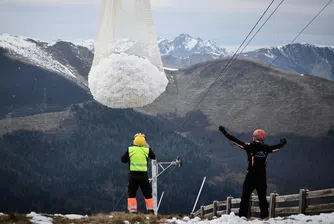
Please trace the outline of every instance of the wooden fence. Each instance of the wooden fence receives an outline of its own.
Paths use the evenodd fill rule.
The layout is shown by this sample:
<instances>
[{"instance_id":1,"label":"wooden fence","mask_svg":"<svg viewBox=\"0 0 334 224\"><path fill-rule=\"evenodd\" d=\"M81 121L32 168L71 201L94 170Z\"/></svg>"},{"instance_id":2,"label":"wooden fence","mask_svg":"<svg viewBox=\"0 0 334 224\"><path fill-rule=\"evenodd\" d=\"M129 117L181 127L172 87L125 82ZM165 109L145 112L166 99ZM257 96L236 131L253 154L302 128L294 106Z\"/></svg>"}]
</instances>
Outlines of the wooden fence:
<instances>
[{"instance_id":1,"label":"wooden fence","mask_svg":"<svg viewBox=\"0 0 334 224\"><path fill-rule=\"evenodd\" d=\"M301 188L298 194L284 195L281 196L276 193L271 193L267 198L269 205L269 217L283 216L301 213L304 214L318 214L321 212L334 212L334 203L330 203L327 201L334 201L334 188L330 188L332 189L328 189L313 191L309 191ZM240 198L227 197L227 200L223 201L215 201L211 204L206 206L201 206L200 209L191 214L192 217L199 216L203 218L206 217L220 216L225 214L229 214L233 212L238 215L239 210ZM260 209L258 205L258 198L253 193L251 202L248 217L255 217L256 213L260 213ZM327 202L320 202L324 200Z\"/></svg>"}]
</instances>

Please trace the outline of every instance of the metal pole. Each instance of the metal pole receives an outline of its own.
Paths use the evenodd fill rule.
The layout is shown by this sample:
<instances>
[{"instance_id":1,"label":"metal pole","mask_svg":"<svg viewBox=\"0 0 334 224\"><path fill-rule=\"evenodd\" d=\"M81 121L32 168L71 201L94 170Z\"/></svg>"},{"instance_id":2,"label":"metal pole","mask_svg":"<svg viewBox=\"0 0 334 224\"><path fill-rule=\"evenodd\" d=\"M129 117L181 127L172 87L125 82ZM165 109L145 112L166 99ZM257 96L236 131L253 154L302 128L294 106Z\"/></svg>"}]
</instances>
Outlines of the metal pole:
<instances>
[{"instance_id":1,"label":"metal pole","mask_svg":"<svg viewBox=\"0 0 334 224\"><path fill-rule=\"evenodd\" d=\"M154 214L157 215L157 181L158 167L157 160L152 160L152 184L151 182L152 186L152 196L154 208L153 211L154 209Z\"/></svg>"},{"instance_id":2,"label":"metal pole","mask_svg":"<svg viewBox=\"0 0 334 224\"><path fill-rule=\"evenodd\" d=\"M162 192L162 194L160 198L159 203L157 209L158 210L159 210L162 199L164 195L164 192Z\"/></svg>"},{"instance_id":3,"label":"metal pole","mask_svg":"<svg viewBox=\"0 0 334 224\"><path fill-rule=\"evenodd\" d=\"M199 192L197 196L197 198L194 205L193 209L191 213L193 213L197 204L198 200L202 190L204 183L206 179L206 176L205 176L202 182L202 184Z\"/></svg>"},{"instance_id":4,"label":"metal pole","mask_svg":"<svg viewBox=\"0 0 334 224\"><path fill-rule=\"evenodd\" d=\"M174 164L171 164L165 168L163 168L165 169L156 176L158 177L165 171Z\"/></svg>"}]
</instances>

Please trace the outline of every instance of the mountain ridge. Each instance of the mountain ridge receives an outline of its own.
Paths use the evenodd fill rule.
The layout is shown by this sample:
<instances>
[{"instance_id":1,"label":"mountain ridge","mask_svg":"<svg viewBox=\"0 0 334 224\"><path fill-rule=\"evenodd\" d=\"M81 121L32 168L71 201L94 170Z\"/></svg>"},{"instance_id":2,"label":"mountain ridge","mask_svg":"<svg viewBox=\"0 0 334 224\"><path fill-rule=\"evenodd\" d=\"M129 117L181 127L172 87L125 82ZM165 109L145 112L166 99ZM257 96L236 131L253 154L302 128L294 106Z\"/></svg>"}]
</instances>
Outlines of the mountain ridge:
<instances>
[{"instance_id":1,"label":"mountain ridge","mask_svg":"<svg viewBox=\"0 0 334 224\"><path fill-rule=\"evenodd\" d=\"M32 38L9 35L10 34L0 34L0 47L12 50L19 55L28 56L24 59L62 74L85 87L87 85L85 78L88 74L92 59L94 55L94 40L90 39L81 41L75 40L60 40L48 42ZM280 55L273 65L277 68L302 74L309 74L325 78L329 80L334 80L334 46L322 46L309 43L295 43L290 45L272 46L242 53L239 57L245 57L261 61L267 64L271 63L276 57ZM169 39L158 37L157 38L162 60L165 67L178 68L186 67L203 62L231 56L234 53L228 51L221 45L209 40L204 40L200 38L195 38L185 33L181 33L179 36ZM81 71L74 69L69 62L59 56L59 48L66 48L78 57L82 62ZM19 40L15 44L15 39Z\"/></svg>"}]
</instances>

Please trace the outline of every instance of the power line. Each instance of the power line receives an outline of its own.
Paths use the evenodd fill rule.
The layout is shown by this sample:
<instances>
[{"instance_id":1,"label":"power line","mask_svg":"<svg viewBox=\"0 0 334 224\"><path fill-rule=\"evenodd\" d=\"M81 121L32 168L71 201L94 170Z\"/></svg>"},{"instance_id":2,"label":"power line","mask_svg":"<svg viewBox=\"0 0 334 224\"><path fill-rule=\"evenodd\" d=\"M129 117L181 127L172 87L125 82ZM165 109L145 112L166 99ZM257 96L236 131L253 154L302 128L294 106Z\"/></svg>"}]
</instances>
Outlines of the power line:
<instances>
[{"instance_id":1,"label":"power line","mask_svg":"<svg viewBox=\"0 0 334 224\"><path fill-rule=\"evenodd\" d=\"M115 211L115 209L123 198L127 190L127 188L126 188L118 201L112 210L113 211Z\"/></svg>"},{"instance_id":2,"label":"power line","mask_svg":"<svg viewBox=\"0 0 334 224\"><path fill-rule=\"evenodd\" d=\"M206 96L212 87L219 79L223 74L226 69L237 53L238 51L242 46L258 24L269 9L272 4L273 4L275 0L272 0L268 7L266 9L253 27L249 33L240 45L239 47L232 57L225 66L222 71L217 77L214 81L209 87L202 97L200 99L195 108L197 108L201 102ZM162 150L169 141L175 134L177 132L173 132L173 133L162 146L159 151ZM189 117L185 117L179 127L178 130L184 125L188 118Z\"/></svg>"},{"instance_id":3,"label":"power line","mask_svg":"<svg viewBox=\"0 0 334 224\"><path fill-rule=\"evenodd\" d=\"M219 75L218 80L222 74L223 74L225 70L227 70L228 67L230 62L232 62L230 61L234 59L233 58L235 55L236 57L234 60L237 58L238 58L239 54L238 56L237 53L242 46L253 31L263 17L269 9L274 2L274 0L269 4L269 5L262 15L261 16L257 22L247 36L232 57L222 71L220 76ZM234 62L235 61L233 61L230 65Z\"/></svg>"},{"instance_id":4,"label":"power line","mask_svg":"<svg viewBox=\"0 0 334 224\"><path fill-rule=\"evenodd\" d=\"M313 21L321 14L324 10L333 0L330 0L314 17L312 19L298 34L290 43L287 48L289 48L294 41L300 36ZM284 53L280 52L282 53L276 57L273 61L267 68L271 67L271 65ZM185 156L196 146L192 146L184 155ZM284 0L282 0L280 4L276 8L274 11L276 11L281 4L282 4ZM200 142L203 138L197 142L198 145ZM272 12L271 16L273 14ZM270 15L269 18L271 17ZM263 72L262 75L264 74Z\"/></svg>"},{"instance_id":5,"label":"power line","mask_svg":"<svg viewBox=\"0 0 334 224\"><path fill-rule=\"evenodd\" d=\"M255 37L263 27L275 13L285 0L282 0L269 16L257 31L248 42L241 51L238 55L233 61L231 64L231 66L234 62L245 49Z\"/></svg>"},{"instance_id":6,"label":"power line","mask_svg":"<svg viewBox=\"0 0 334 224\"><path fill-rule=\"evenodd\" d=\"M310 21L296 36L287 46L286 44L287 48L285 49L289 49L292 45L291 44L303 33L316 18L322 13L325 9L333 0L331 0L313 17ZM269 69L278 58L282 56L283 52L282 50L279 55L267 66L267 69ZM252 85L244 91L241 95L242 96L251 88L253 88L255 84ZM261 80L261 78L265 73L264 71L258 79Z\"/></svg>"},{"instance_id":7,"label":"power line","mask_svg":"<svg viewBox=\"0 0 334 224\"><path fill-rule=\"evenodd\" d=\"M288 49L294 41L302 34L315 19L323 12L332 1L333 0L330 0L314 17L312 19L298 34L289 44L287 47ZM268 68L272 66L271 65L283 54L282 50L278 57L276 57L268 67Z\"/></svg>"}]
</instances>

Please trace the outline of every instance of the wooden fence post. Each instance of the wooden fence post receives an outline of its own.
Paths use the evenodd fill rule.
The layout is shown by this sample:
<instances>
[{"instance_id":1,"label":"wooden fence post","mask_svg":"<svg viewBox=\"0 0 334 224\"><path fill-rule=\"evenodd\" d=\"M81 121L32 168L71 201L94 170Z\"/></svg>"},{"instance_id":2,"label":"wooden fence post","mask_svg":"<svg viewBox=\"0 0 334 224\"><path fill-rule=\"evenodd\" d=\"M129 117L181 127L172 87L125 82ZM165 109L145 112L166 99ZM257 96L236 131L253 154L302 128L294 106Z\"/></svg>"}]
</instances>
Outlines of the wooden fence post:
<instances>
[{"instance_id":1,"label":"wooden fence post","mask_svg":"<svg viewBox=\"0 0 334 224\"><path fill-rule=\"evenodd\" d=\"M305 211L307 207L308 209L308 207L311 203L310 204L310 199L306 199L305 202ZM306 196L304 197L307 197L307 193L310 191L307 189L305 189L305 192ZM306 214L306 211L305 212Z\"/></svg>"},{"instance_id":2,"label":"wooden fence post","mask_svg":"<svg viewBox=\"0 0 334 224\"><path fill-rule=\"evenodd\" d=\"M269 211L269 218L271 218L275 217L275 213L276 199L276 193L271 193L270 196Z\"/></svg>"},{"instance_id":3,"label":"wooden fence post","mask_svg":"<svg viewBox=\"0 0 334 224\"><path fill-rule=\"evenodd\" d=\"M200 210L201 208L200 215L203 219L205 212L204 208L206 207L202 206L201 205Z\"/></svg>"},{"instance_id":4,"label":"wooden fence post","mask_svg":"<svg viewBox=\"0 0 334 224\"><path fill-rule=\"evenodd\" d=\"M217 201L213 201L213 216L217 216L217 209L218 211L217 205Z\"/></svg>"},{"instance_id":5,"label":"wooden fence post","mask_svg":"<svg viewBox=\"0 0 334 224\"><path fill-rule=\"evenodd\" d=\"M232 197L228 196L230 197L227 197L226 206L226 213L228 216L231 212L232 202L231 204Z\"/></svg>"},{"instance_id":6,"label":"wooden fence post","mask_svg":"<svg viewBox=\"0 0 334 224\"><path fill-rule=\"evenodd\" d=\"M299 196L299 213L304 214L305 214L306 204L306 190L304 189L300 189Z\"/></svg>"}]
</instances>

